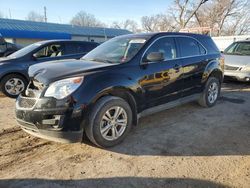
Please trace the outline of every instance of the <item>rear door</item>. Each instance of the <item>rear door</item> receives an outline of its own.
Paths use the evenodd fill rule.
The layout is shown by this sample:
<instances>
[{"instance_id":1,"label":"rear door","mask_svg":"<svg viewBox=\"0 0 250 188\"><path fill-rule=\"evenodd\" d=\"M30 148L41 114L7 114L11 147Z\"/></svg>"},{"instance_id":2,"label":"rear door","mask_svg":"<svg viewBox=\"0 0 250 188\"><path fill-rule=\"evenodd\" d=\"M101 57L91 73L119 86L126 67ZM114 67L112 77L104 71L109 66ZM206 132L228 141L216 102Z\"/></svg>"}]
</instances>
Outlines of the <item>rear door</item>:
<instances>
[{"instance_id":1,"label":"rear door","mask_svg":"<svg viewBox=\"0 0 250 188\"><path fill-rule=\"evenodd\" d=\"M150 62L144 66L141 66L143 76L140 80L139 83L141 87L145 93L145 102L146 108L152 107L158 105L164 104L171 101L181 98L182 86L182 82L181 77L182 73L182 69L180 65L179 59L177 59L177 52L176 43L173 37L163 37L158 39L148 48L143 56L143 60L150 52L160 52L164 53L165 59L159 62Z\"/></svg>"},{"instance_id":2,"label":"rear door","mask_svg":"<svg viewBox=\"0 0 250 188\"><path fill-rule=\"evenodd\" d=\"M206 66L208 62L208 60L206 56L206 51L204 47L195 39L191 37L185 36L176 38L178 46L178 48L180 52L180 58L183 71L183 97L191 95L200 92L202 88L201 85L202 77Z\"/></svg>"}]
</instances>

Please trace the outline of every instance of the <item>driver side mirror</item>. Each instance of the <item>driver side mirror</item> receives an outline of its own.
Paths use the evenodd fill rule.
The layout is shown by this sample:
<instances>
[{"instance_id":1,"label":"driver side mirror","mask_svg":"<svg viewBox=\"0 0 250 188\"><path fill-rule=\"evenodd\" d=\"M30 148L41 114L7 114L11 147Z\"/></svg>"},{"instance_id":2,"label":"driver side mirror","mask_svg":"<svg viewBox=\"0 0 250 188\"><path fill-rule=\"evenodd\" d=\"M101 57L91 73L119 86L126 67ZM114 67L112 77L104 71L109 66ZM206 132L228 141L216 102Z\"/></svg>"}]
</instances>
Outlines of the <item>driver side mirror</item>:
<instances>
[{"instance_id":1,"label":"driver side mirror","mask_svg":"<svg viewBox=\"0 0 250 188\"><path fill-rule=\"evenodd\" d=\"M164 59L164 53L160 52L153 52L149 53L143 61L144 63L151 62L157 62L165 60Z\"/></svg>"}]
</instances>

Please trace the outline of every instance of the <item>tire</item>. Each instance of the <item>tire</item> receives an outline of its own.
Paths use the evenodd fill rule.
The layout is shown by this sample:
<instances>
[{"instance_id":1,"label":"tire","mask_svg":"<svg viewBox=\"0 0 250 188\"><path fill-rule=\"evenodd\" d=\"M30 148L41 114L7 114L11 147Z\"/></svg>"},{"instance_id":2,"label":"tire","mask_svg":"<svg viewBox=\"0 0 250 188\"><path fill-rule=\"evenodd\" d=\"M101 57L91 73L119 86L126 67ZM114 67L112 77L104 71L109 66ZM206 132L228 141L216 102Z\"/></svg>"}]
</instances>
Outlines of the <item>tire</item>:
<instances>
[{"instance_id":1,"label":"tire","mask_svg":"<svg viewBox=\"0 0 250 188\"><path fill-rule=\"evenodd\" d=\"M27 81L23 76L16 74L10 74L4 77L3 77L0 83L0 88L3 94L11 98L17 98L20 93L24 90L26 89L27 85ZM12 88L10 87L15 87L12 91L7 89L8 88Z\"/></svg>"},{"instance_id":2,"label":"tire","mask_svg":"<svg viewBox=\"0 0 250 188\"><path fill-rule=\"evenodd\" d=\"M211 107L215 105L220 95L221 87L221 85L218 78L214 77L210 77L207 81L204 89L198 102L199 102L200 105L204 107ZM213 89L211 88L215 87L216 85L217 89L214 89L214 93L210 91L213 91ZM213 98L210 96L212 95L214 96ZM213 100L211 100L212 98Z\"/></svg>"},{"instance_id":3,"label":"tire","mask_svg":"<svg viewBox=\"0 0 250 188\"><path fill-rule=\"evenodd\" d=\"M124 100L118 97L106 96L97 101L90 113L89 118L85 126L85 131L87 136L91 142L100 147L106 148L114 146L122 142L129 132L132 126L132 111L128 103ZM120 112L118 117L111 121L107 121L106 119L108 116L106 115L108 111L111 118L107 119L112 119L115 115L115 111ZM120 123L126 126L116 125L114 123L120 121ZM113 141L113 135L119 135ZM126 118L126 123L121 123L121 121L125 121ZM101 129L105 133L101 134ZM114 134L113 130L118 130L114 133L118 134ZM106 127L107 129L109 131L104 131ZM104 136L105 134L106 132L106 136Z\"/></svg>"}]
</instances>

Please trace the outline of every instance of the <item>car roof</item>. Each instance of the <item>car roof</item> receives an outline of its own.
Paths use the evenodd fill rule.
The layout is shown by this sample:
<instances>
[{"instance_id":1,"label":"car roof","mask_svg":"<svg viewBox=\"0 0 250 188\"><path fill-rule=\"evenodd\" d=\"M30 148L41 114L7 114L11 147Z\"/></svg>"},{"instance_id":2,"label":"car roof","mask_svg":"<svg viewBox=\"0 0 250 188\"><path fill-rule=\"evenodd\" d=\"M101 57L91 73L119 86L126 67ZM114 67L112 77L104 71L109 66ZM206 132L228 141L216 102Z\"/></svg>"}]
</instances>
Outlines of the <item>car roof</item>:
<instances>
[{"instance_id":1,"label":"car roof","mask_svg":"<svg viewBox=\"0 0 250 188\"><path fill-rule=\"evenodd\" d=\"M240 43L241 42L245 42L250 43L250 39L245 39L247 40L234 41Z\"/></svg>"},{"instance_id":2,"label":"car roof","mask_svg":"<svg viewBox=\"0 0 250 188\"><path fill-rule=\"evenodd\" d=\"M64 39L60 40L47 40L36 42L36 43L44 45L43 44L58 42L72 42L87 43L94 43L98 44L99 43L89 41L85 41L73 40L67 39Z\"/></svg>"},{"instance_id":3,"label":"car roof","mask_svg":"<svg viewBox=\"0 0 250 188\"><path fill-rule=\"evenodd\" d=\"M199 34L191 33L175 32L155 32L151 33L147 33L133 34L123 35L119 37L123 37L129 36L134 37L144 37L149 38L157 36L167 36L165 35L170 36L188 36L196 38L201 37L208 37L210 36Z\"/></svg>"}]
</instances>

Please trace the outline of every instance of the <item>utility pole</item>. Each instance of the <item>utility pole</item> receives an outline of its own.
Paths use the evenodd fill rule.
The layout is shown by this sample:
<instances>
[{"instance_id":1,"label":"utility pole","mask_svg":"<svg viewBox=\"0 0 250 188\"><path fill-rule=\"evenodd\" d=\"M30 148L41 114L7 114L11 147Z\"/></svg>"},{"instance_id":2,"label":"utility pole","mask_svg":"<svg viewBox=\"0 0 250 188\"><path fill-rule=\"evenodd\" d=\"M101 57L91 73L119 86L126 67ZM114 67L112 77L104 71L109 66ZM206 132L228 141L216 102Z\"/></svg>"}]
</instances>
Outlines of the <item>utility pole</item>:
<instances>
[{"instance_id":1,"label":"utility pole","mask_svg":"<svg viewBox=\"0 0 250 188\"><path fill-rule=\"evenodd\" d=\"M47 10L45 5L44 8L44 21L47 22Z\"/></svg>"},{"instance_id":2,"label":"utility pole","mask_svg":"<svg viewBox=\"0 0 250 188\"><path fill-rule=\"evenodd\" d=\"M11 14L11 10L9 8L9 18L11 19L12 18Z\"/></svg>"}]
</instances>

